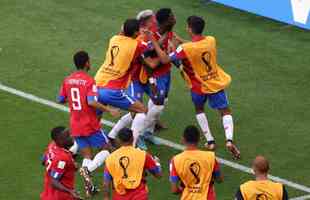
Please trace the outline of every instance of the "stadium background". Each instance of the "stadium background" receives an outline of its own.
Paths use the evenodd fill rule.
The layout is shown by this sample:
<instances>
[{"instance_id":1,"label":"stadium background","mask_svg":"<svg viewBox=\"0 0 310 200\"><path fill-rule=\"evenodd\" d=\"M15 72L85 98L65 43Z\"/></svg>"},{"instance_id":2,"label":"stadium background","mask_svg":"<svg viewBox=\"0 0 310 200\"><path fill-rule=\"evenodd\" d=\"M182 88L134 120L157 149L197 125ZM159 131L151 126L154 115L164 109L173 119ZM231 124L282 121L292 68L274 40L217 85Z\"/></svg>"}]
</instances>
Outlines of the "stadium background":
<instances>
[{"instance_id":1,"label":"stadium background","mask_svg":"<svg viewBox=\"0 0 310 200\"><path fill-rule=\"evenodd\" d=\"M235 136L242 153L242 159L238 163L249 166L252 159L256 154L266 155L271 161L271 174L305 185L310 185L308 160L310 151L309 122L310 115L308 111L310 104L309 82L310 72L310 41L309 32L277 22L212 3L206 4L201 1L160 0L156 1L123 0L105 1L44 0L40 1L28 0L0 0L0 83L52 100L56 98L61 80L72 71L72 54L79 49L85 49L90 53L92 60L92 74L94 74L103 60L108 40L112 35L118 32L122 23L126 18L134 16L139 10L149 8L155 10L161 7L171 7L177 17L177 25L174 30L182 36L188 38L185 32L185 20L188 15L194 14L203 16L207 20L206 33L217 37L219 63L232 75L233 81L228 91L235 119ZM68 114L21 98L1 91L0 96L0 129L1 133L0 148L1 157L0 168L0 199L37 199L42 188L44 170L40 163L40 156L49 140L49 131L52 126L68 123ZM173 78L168 107L162 118L169 126L169 130L160 133L160 136L175 142L180 142L182 130L186 125L196 123L189 95L184 83L177 71L173 69ZM149 179L150 199L178 199L169 193L168 170L168 161L177 151L163 146L157 147L151 146L150 151L161 158L165 176L159 181ZM250 175L223 165L222 170L225 177L225 183L216 186L218 199L230 200L240 183L252 177ZM216 136L219 147L217 152L220 157L232 159L224 148L224 135L216 112L206 109L213 132ZM288 192L291 197L304 195L304 193L288 186ZM98 171L96 181L101 184L102 178L101 171ZM79 181L77 188L82 189ZM100 195L94 199L102 199Z\"/></svg>"}]
</instances>

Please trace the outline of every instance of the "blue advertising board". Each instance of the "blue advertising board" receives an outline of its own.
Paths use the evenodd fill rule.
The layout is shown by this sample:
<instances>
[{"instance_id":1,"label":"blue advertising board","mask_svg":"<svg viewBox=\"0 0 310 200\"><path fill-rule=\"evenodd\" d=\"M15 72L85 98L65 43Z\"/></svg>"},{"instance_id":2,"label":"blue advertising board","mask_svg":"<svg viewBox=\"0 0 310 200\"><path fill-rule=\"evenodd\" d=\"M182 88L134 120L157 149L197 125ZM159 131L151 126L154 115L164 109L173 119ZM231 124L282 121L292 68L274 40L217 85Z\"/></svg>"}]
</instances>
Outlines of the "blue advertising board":
<instances>
[{"instance_id":1,"label":"blue advertising board","mask_svg":"<svg viewBox=\"0 0 310 200\"><path fill-rule=\"evenodd\" d=\"M310 0L212 0L215 2L223 4L232 7L247 11L253 13L280 21L297 26L307 29L310 29Z\"/></svg>"}]
</instances>

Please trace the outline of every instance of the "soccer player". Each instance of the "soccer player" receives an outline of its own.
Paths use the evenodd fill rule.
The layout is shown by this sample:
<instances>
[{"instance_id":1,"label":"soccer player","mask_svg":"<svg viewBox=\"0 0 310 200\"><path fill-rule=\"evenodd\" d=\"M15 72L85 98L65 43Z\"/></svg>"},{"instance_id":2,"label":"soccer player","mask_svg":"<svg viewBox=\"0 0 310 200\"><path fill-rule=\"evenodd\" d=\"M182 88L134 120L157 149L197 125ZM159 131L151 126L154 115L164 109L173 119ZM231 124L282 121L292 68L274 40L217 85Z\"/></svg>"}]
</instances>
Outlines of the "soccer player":
<instances>
[{"instance_id":1,"label":"soccer player","mask_svg":"<svg viewBox=\"0 0 310 200\"><path fill-rule=\"evenodd\" d=\"M142 58L141 56L147 48L145 44L136 40L139 33L139 21L135 19L127 19L123 25L122 34L113 36L110 40L108 49L106 53L105 61L97 72L95 78L98 88L99 96L98 101L121 109L130 111L132 112L131 116L133 118L132 128L134 132L134 145L136 145L136 141L142 130L144 125L145 115L147 108L137 99L129 95L124 91L128 86L131 81L132 72L136 63L141 61L141 58L147 65L150 58Z\"/></svg>"},{"instance_id":2,"label":"soccer player","mask_svg":"<svg viewBox=\"0 0 310 200\"><path fill-rule=\"evenodd\" d=\"M211 150L215 150L215 141L213 136L211 133L206 115L204 111L204 106L207 100L210 107L217 110L221 116L226 138L226 146L236 160L240 158L240 152L233 142L233 120L232 113L229 107L227 97L224 90L228 87L231 81L231 77L217 64L217 56L216 41L214 37L210 36L203 36L203 33L205 22L201 17L195 16L190 16L187 20L187 30L192 39L192 42L188 42L181 45L173 52L169 56L162 50L154 37L150 37L162 63L177 62L183 62L180 68L184 78L188 84L191 92L192 101L195 107L196 113L196 118L207 140L206 147Z\"/></svg>"},{"instance_id":3,"label":"soccer player","mask_svg":"<svg viewBox=\"0 0 310 200\"><path fill-rule=\"evenodd\" d=\"M150 98L148 102L148 112L145 118L144 128L141 128L140 131L148 131L153 134L156 122L159 122L159 118L164 108L164 103L167 99L170 86L170 71L171 65L170 63L163 65L154 65L148 64L148 66L153 66L152 68L144 66L144 62L140 61L136 62L136 66L133 71L132 81L128 88L127 93L128 94L142 101L145 92ZM175 18L170 8L163 8L157 11L155 16L151 10L142 11L137 15L137 19L139 19L140 29L147 29L155 34L156 38L167 52L168 50L170 41L173 37L172 29L175 23ZM123 116L113 128L109 134L109 137L115 138L119 130L127 126L131 123L132 119L130 114ZM145 57L157 57L156 52L148 46L143 55ZM143 34L140 34L138 39L143 44L149 46L150 42ZM151 139L151 142L156 143L149 134L147 138Z\"/></svg>"},{"instance_id":4,"label":"soccer player","mask_svg":"<svg viewBox=\"0 0 310 200\"><path fill-rule=\"evenodd\" d=\"M49 144L49 150L47 155L47 159L45 163L46 168L44 184L44 189L40 196L41 200L71 200L82 199L79 195L74 189L75 177L75 173L77 170L77 166L74 161L72 154L68 149L73 145L73 140L68 130L65 129L65 127L60 126L52 129L51 136L54 141L51 146Z\"/></svg>"},{"instance_id":5,"label":"soccer player","mask_svg":"<svg viewBox=\"0 0 310 200\"><path fill-rule=\"evenodd\" d=\"M119 149L115 151L107 158L104 173L104 200L108 200L110 195L111 184L113 184L113 200L148 200L148 192L145 178L144 177L146 171L152 174L154 177L159 178L162 176L161 168L158 159L156 160L149 154L143 150L137 149L132 146L133 140L133 134L131 130L126 127L119 132L118 137L122 146Z\"/></svg>"},{"instance_id":6,"label":"soccer player","mask_svg":"<svg viewBox=\"0 0 310 200\"><path fill-rule=\"evenodd\" d=\"M104 105L97 101L97 88L94 80L87 72L90 68L90 60L86 51L78 51L73 57L74 62L77 70L64 79L58 99L59 104L68 102L70 110L70 121L71 133L78 145L79 151L84 158L80 172L84 179L86 192L88 196L96 190L90 180L89 173L94 171L97 168L102 165L105 159L110 153L106 150L102 150L108 146L108 140L101 128L100 120L96 113L96 109L109 112L114 116L119 115L118 110ZM92 148L103 149L93 157Z\"/></svg>"},{"instance_id":7,"label":"soccer player","mask_svg":"<svg viewBox=\"0 0 310 200\"><path fill-rule=\"evenodd\" d=\"M267 159L265 157L261 156L257 156L253 162L252 164L252 168L254 172L255 176L255 180L251 181L249 181L241 185L236 194L235 197L236 200L258 200L262 199L263 200L267 199L278 200L288 200L288 195L286 190L284 186L280 183L276 183L271 181L267 179L269 168L269 163Z\"/></svg>"},{"instance_id":8,"label":"soccer player","mask_svg":"<svg viewBox=\"0 0 310 200\"><path fill-rule=\"evenodd\" d=\"M185 150L181 153L173 157L171 161L170 168L170 173L171 191L175 194L181 194L181 200L215 200L216 198L215 192L213 184L215 179L218 182L222 182L223 178L220 171L219 165L216 159L214 152L208 151L203 151L198 149L198 145L200 137L200 133L198 129L194 126L188 126L184 131L183 138L183 142L186 146Z\"/></svg>"}]
</instances>

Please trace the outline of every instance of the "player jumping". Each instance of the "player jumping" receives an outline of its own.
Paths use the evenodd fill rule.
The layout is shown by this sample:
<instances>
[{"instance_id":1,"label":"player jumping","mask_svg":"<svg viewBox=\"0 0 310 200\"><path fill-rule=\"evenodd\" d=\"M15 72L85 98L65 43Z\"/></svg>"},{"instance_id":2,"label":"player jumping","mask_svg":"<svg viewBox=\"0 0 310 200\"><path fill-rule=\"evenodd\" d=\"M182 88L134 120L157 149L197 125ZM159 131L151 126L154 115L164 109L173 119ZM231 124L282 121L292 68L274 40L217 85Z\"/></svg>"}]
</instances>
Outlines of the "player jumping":
<instances>
[{"instance_id":1,"label":"player jumping","mask_svg":"<svg viewBox=\"0 0 310 200\"><path fill-rule=\"evenodd\" d=\"M83 157L82 167L80 170L80 174L84 177L86 193L89 196L97 191L90 178L90 173L103 164L104 161L109 154L108 150L102 150L107 147L108 140L101 128L100 120L96 113L97 108L98 110L110 112L114 116L119 115L118 110L109 107L97 102L97 90L94 79L86 72L90 69L90 60L88 54L84 51L78 51L73 58L77 71L73 73L64 79L60 92L58 100L59 103L64 103L68 102L70 109L70 121L71 133L78 145L79 151ZM103 149L93 157L92 148Z\"/></svg>"},{"instance_id":2,"label":"player jumping","mask_svg":"<svg viewBox=\"0 0 310 200\"><path fill-rule=\"evenodd\" d=\"M75 200L82 199L79 195L74 188L75 178L75 174L77 170L77 166L73 159L72 154L68 149L73 145L73 140L68 130L65 129L65 127L60 126L52 129L51 135L53 142L49 145L48 152L44 155L46 155L45 165L46 169L44 183L44 187L43 191L40 195L40 200L57 200L61 199L66 200Z\"/></svg>"},{"instance_id":3,"label":"player jumping","mask_svg":"<svg viewBox=\"0 0 310 200\"><path fill-rule=\"evenodd\" d=\"M214 37L210 36L202 36L203 33L205 22L201 17L195 16L190 16L187 20L187 30L192 39L192 42L188 42L181 45L173 52L168 56L160 47L155 38L148 32L149 35L162 63L177 62L183 62L180 68L184 78L187 82L191 90L191 95L196 111L196 118L207 140L206 147L211 150L215 150L215 140L211 133L206 115L204 112L204 106L207 100L211 108L217 109L222 117L223 128L224 128L226 139L226 147L232 154L234 158L239 159L240 157L240 152L233 142L233 122L232 113L228 105L227 97L224 91L227 88L231 81L231 77L226 73L223 70L217 63L217 58L216 41Z\"/></svg>"},{"instance_id":4,"label":"player jumping","mask_svg":"<svg viewBox=\"0 0 310 200\"><path fill-rule=\"evenodd\" d=\"M114 106L123 110L131 111L130 119L133 119L132 125L132 129L134 133L134 145L136 145L137 139L141 132L144 126L145 116L147 109L140 101L126 93L125 91L131 81L132 72L137 63L142 59L147 64L149 58L142 58L141 56L147 48L147 45L136 40L139 32L139 21L135 19L127 19L122 27L122 33L114 36L110 39L109 46L106 55L105 61L97 72L95 78L98 88L99 96L98 100L102 103Z\"/></svg>"}]
</instances>

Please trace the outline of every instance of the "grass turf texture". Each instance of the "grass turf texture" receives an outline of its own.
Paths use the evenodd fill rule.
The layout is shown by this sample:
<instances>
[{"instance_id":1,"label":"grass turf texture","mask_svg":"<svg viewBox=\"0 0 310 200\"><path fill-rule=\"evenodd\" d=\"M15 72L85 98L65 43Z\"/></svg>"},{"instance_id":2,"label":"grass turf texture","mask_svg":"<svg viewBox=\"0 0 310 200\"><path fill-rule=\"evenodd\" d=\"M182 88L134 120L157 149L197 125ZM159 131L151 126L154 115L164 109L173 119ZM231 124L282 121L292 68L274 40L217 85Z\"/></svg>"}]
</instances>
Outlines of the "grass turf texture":
<instances>
[{"instance_id":1,"label":"grass turf texture","mask_svg":"<svg viewBox=\"0 0 310 200\"><path fill-rule=\"evenodd\" d=\"M55 99L60 84L63 78L72 71L72 54L79 49L86 49L92 56L93 74L102 62L109 37L118 32L124 19L135 15L140 9L166 7L172 7L177 17L176 31L185 38L185 20L188 15L195 14L203 16L207 19L207 33L217 36L218 44L218 55L220 64L232 75L233 81L228 91L229 97L234 113L236 138L243 154L240 163L248 166L255 154L264 154L271 160L272 174L309 186L310 180L306 175L309 167L304 163L308 159L310 139L308 136L310 112L306 112L310 106L309 81L310 74L309 63L310 41L309 32L292 27L283 28L282 24L215 4L205 5L198 1L140 1L136 0L130 1L121 0L111 1L63 1L1 0L0 15L1 19L0 28L0 81L5 84L51 100ZM3 138L0 142L1 161L0 166L1 172L0 199L37 199L42 188L43 176L43 169L40 165L39 158L49 139L49 128L59 124L68 124L68 114L49 108L0 92L0 125ZM169 126L169 130L161 133L162 137L179 142L181 133L185 125L195 123L193 108L191 104L189 94L177 71L174 70L168 108L162 118ZM166 176L160 181L149 181L150 191L150 199L177 199L169 191L167 175L167 161L176 151L163 147L151 147L151 151L161 158ZM240 183L250 178L250 176L236 170L223 166L223 172L226 178L226 182L216 187L218 199L230 199ZM230 155L224 150L224 135L217 113L206 108L213 133L216 137L219 147L217 152L219 156L230 159ZM290 196L302 195L302 192L289 188ZM101 174L97 173L97 182L101 181ZM79 181L78 189L81 189Z\"/></svg>"}]
</instances>

